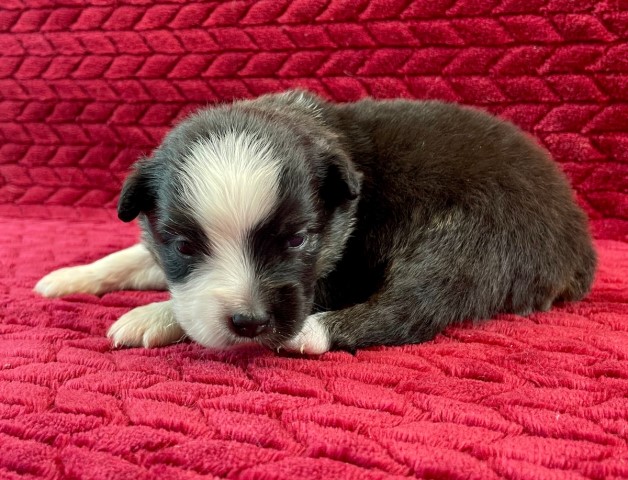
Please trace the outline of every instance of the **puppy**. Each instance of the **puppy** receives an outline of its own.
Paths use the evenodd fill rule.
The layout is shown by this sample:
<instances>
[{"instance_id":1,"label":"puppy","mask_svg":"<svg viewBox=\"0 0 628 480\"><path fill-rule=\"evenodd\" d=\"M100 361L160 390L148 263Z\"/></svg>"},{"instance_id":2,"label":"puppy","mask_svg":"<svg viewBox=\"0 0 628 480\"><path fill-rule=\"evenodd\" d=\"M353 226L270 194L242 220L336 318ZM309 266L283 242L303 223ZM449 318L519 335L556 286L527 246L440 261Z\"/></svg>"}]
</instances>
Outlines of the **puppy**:
<instances>
[{"instance_id":1,"label":"puppy","mask_svg":"<svg viewBox=\"0 0 628 480\"><path fill-rule=\"evenodd\" d=\"M248 342L310 354L378 345L396 345L428 341L448 325L468 319L485 319L504 311L523 315L550 308L554 302L582 299L591 286L596 260L585 216L575 202L565 177L541 147L513 125L477 110L434 101L365 101L334 105L306 92L292 91L198 111L171 131L150 158L139 160L123 186L118 205L118 217L127 223L138 217L143 233L141 243L84 266L60 269L44 277L34 289L45 296L54 297L77 292L100 294L119 289L169 289L172 299L134 309L114 323L108 334L115 346L162 346L187 336L210 349Z\"/></svg>"}]
</instances>

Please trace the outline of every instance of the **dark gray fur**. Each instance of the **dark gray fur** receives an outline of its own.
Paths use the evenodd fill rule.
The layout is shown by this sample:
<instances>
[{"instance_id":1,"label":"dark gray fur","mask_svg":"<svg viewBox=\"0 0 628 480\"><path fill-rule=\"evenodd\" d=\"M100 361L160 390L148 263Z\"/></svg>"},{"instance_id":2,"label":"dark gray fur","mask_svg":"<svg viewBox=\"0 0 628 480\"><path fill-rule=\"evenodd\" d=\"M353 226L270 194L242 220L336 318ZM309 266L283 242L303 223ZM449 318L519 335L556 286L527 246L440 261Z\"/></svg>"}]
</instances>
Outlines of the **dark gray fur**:
<instances>
[{"instance_id":1,"label":"dark gray fur","mask_svg":"<svg viewBox=\"0 0 628 480\"><path fill-rule=\"evenodd\" d=\"M139 161L123 190L119 205L119 217L128 222L140 213L145 240L173 283L185 277L202 255L182 260L163 236L163 225L182 227L187 239L196 230L177 197L177 169L191 142L231 130L243 131L272 143L283 165L279 212L250 234L257 265L279 333L265 343L275 345L298 332L307 314L317 311L331 311L321 318L331 335L332 348L352 350L372 345L395 345L428 341L449 324L469 319L487 319L502 311L525 315L537 310L547 310L556 301L580 300L590 289L597 261L584 214L576 204L568 182L544 149L513 125L475 109L433 101L376 101L369 99L347 104L332 104L304 92L290 92L203 110L176 127L148 160ZM310 248L297 254L288 254L266 242L270 235L292 233L300 221L311 236ZM211 239L197 238L198 251L208 255Z\"/></svg>"}]
</instances>

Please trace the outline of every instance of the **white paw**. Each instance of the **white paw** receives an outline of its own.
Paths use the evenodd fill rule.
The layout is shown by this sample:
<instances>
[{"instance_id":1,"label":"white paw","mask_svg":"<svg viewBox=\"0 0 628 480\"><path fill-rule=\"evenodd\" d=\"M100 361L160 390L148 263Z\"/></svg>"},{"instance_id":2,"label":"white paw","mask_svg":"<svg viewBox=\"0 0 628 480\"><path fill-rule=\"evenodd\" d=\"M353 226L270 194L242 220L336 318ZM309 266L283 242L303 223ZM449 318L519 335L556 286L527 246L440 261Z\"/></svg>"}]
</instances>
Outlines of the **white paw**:
<instances>
[{"instance_id":1,"label":"white paw","mask_svg":"<svg viewBox=\"0 0 628 480\"><path fill-rule=\"evenodd\" d=\"M328 331L320 321L321 317L327 312L321 312L307 317L300 332L282 346L287 350L303 354L316 355L322 354L330 350L331 343Z\"/></svg>"},{"instance_id":2,"label":"white paw","mask_svg":"<svg viewBox=\"0 0 628 480\"><path fill-rule=\"evenodd\" d=\"M97 295L104 292L104 284L99 278L96 272L88 265L63 268L52 272L45 276L38 282L34 288L35 291L45 297L58 297L75 293L85 293Z\"/></svg>"},{"instance_id":3,"label":"white paw","mask_svg":"<svg viewBox=\"0 0 628 480\"><path fill-rule=\"evenodd\" d=\"M158 302L135 308L118 319L110 328L107 335L112 341L114 347L127 346L133 347L140 346L147 348L163 346L178 342L184 338L185 334L174 318L170 302Z\"/></svg>"}]
</instances>

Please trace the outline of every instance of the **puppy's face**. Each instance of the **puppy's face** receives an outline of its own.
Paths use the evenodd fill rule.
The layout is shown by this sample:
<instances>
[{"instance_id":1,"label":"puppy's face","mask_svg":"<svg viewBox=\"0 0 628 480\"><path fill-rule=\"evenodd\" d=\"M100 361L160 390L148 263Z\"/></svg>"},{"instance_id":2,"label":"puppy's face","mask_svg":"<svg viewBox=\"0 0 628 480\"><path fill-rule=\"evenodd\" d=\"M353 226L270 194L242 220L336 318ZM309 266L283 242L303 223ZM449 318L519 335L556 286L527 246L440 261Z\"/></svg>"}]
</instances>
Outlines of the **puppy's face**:
<instances>
[{"instance_id":1,"label":"puppy's face","mask_svg":"<svg viewBox=\"0 0 628 480\"><path fill-rule=\"evenodd\" d=\"M243 102L234 106L201 112L180 125L166 139L151 159L140 161L124 186L119 205L119 216L127 221L140 213L147 243L153 247L167 276L176 318L188 335L205 346L220 348L248 341L256 341L273 348L298 333L306 316L311 313L316 282L333 268L351 231L360 178L338 145L308 109L290 104L284 97L277 106L271 97L265 101ZM296 116L300 118L299 127L293 127Z\"/></svg>"}]
</instances>

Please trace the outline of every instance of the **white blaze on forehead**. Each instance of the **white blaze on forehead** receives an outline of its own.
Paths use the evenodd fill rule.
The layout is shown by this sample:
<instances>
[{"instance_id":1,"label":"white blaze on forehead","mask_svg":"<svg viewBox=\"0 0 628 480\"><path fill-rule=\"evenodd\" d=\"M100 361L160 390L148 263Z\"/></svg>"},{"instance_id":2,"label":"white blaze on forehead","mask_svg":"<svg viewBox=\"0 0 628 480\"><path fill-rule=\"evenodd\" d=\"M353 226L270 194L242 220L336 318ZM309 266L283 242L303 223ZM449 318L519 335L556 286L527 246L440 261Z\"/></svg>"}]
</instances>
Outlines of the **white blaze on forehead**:
<instances>
[{"instance_id":1,"label":"white blaze on forehead","mask_svg":"<svg viewBox=\"0 0 628 480\"><path fill-rule=\"evenodd\" d=\"M277 201L279 166L269 144L242 133L230 133L214 139L200 141L193 146L186 158L181 172L182 176L183 199L190 207L210 236L212 240L221 237L232 238L244 232L268 216Z\"/></svg>"},{"instance_id":2,"label":"white blaze on forehead","mask_svg":"<svg viewBox=\"0 0 628 480\"><path fill-rule=\"evenodd\" d=\"M262 308L257 297L255 271L247 238L252 229L271 214L277 202L279 177L279 164L269 144L242 133L229 133L223 136L198 142L192 147L181 168L181 198L210 241L211 254L206 263L197 269L184 284L173 286L172 291L176 316L188 334L206 346L223 346L229 336L226 322L233 313L260 313Z\"/></svg>"}]
</instances>

